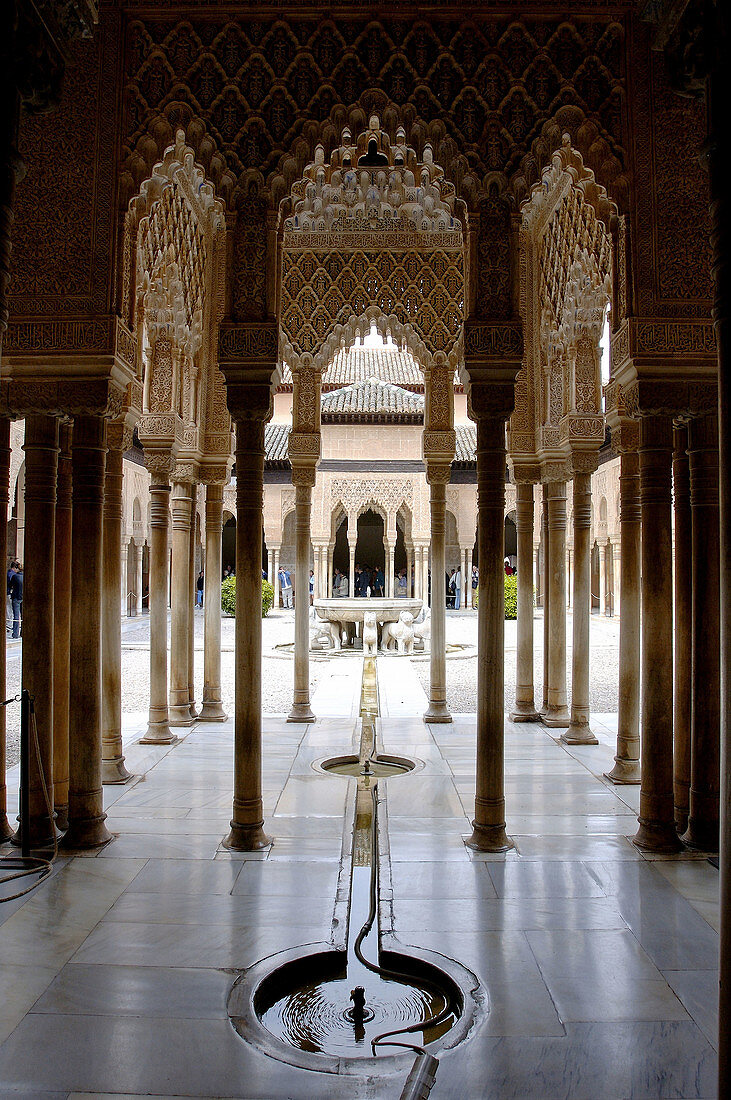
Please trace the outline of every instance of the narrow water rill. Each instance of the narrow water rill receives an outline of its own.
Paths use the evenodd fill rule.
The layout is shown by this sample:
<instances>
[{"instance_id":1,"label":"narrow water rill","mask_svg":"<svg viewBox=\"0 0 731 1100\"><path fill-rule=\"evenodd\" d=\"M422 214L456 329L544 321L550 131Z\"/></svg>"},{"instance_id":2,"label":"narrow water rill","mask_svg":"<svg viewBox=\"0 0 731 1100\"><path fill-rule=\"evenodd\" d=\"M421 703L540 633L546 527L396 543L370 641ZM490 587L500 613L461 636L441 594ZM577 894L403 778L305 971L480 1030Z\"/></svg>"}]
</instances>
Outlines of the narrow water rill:
<instances>
[{"instance_id":1,"label":"narrow water rill","mask_svg":"<svg viewBox=\"0 0 731 1100\"><path fill-rule=\"evenodd\" d=\"M362 1071L364 1059L376 1059L383 1072L396 1072L424 1046L452 1046L467 1035L480 999L476 977L451 960L411 947L401 949L381 912L381 876L386 869L390 886L386 791L379 779L401 776L414 769L414 762L378 752L378 696L375 658L365 658L360 711L360 742L358 755L334 757L318 766L323 771L357 779L354 797L346 812L342 867L331 943L283 953L260 963L235 983L229 999L229 1014L236 1031L274 1057L302 1067L341 1073ZM430 1072L435 1072L437 1062L429 1057Z\"/></svg>"}]
</instances>

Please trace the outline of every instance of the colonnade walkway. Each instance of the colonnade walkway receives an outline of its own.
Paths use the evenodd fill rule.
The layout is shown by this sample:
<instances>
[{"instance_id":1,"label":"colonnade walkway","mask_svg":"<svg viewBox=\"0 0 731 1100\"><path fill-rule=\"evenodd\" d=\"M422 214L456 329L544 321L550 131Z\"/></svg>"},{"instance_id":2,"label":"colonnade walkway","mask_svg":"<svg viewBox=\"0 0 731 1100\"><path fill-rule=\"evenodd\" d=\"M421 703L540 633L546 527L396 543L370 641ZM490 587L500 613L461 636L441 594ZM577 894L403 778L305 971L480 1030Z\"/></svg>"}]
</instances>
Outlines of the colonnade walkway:
<instances>
[{"instance_id":1,"label":"colonnade walkway","mask_svg":"<svg viewBox=\"0 0 731 1100\"><path fill-rule=\"evenodd\" d=\"M410 660L377 657L383 749L419 760L418 771L386 781L391 876L382 874L381 921L404 942L454 957L478 977L487 998L472 1037L452 1051L442 1051L432 1098L643 1100L658 1097L711 1100L715 1093L718 873L705 859L683 856L650 859L633 846L639 789L613 786L600 777L611 763L617 738L612 716L592 716L600 746L568 749L541 725L506 723L506 799L515 850L499 856L475 853L465 846L474 805L475 717L458 715L451 725L426 726L420 718L427 702ZM411 1062L397 1075L348 1078L302 1070L268 1058L245 1043L231 1027L225 1006L235 972L279 950L330 939L336 905L345 814L355 781L316 771L313 762L351 750L355 740L362 661L346 657L330 663L312 702L318 721L309 725L264 718L264 801L267 831L276 839L271 850L238 855L221 848L231 810L232 724L196 724L172 747L125 745L127 765L141 777L129 785L104 789L110 827L119 837L100 852L58 859L53 877L25 900L0 905L0 1096L28 1095L38 1100L84 1097L344 1097L398 1098Z\"/></svg>"}]
</instances>

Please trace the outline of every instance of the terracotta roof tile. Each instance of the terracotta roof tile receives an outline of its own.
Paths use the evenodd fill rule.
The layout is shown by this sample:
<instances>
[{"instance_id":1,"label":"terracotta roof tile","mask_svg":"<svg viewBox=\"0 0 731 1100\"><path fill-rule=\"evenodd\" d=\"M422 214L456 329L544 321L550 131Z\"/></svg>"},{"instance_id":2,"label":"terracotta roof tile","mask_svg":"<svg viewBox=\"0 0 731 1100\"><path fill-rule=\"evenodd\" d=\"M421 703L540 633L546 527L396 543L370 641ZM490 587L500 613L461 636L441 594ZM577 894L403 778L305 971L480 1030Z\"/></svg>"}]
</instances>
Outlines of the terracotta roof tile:
<instances>
[{"instance_id":1,"label":"terracotta roof tile","mask_svg":"<svg viewBox=\"0 0 731 1100\"><path fill-rule=\"evenodd\" d=\"M398 386L381 381L378 377L370 377L364 381L332 391L322 396L321 406L323 419L347 417L386 417L394 419L422 420L424 411L424 397Z\"/></svg>"}]
</instances>

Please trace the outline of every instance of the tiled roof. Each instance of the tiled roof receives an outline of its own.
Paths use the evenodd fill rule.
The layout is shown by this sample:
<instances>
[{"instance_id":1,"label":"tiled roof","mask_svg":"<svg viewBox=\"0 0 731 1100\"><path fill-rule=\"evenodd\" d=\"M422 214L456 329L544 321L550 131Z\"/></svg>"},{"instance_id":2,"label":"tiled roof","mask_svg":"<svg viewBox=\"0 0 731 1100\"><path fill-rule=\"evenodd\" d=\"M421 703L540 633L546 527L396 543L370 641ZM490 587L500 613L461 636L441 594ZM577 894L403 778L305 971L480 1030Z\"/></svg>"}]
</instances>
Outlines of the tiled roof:
<instances>
[{"instance_id":1,"label":"tiled roof","mask_svg":"<svg viewBox=\"0 0 731 1100\"><path fill-rule=\"evenodd\" d=\"M321 406L323 421L342 418L379 419L419 422L423 419L424 407L424 397L398 386L383 382L378 377L371 377L364 381L329 392L322 397Z\"/></svg>"},{"instance_id":2,"label":"tiled roof","mask_svg":"<svg viewBox=\"0 0 731 1100\"><path fill-rule=\"evenodd\" d=\"M265 426L265 461L269 463L289 463L288 448L288 440L291 428L289 424L270 423Z\"/></svg>"},{"instance_id":3,"label":"tiled roof","mask_svg":"<svg viewBox=\"0 0 731 1100\"><path fill-rule=\"evenodd\" d=\"M455 462L460 463L475 463L476 459L476 426L471 424L456 425L456 445Z\"/></svg>"},{"instance_id":4,"label":"tiled roof","mask_svg":"<svg viewBox=\"0 0 731 1100\"><path fill-rule=\"evenodd\" d=\"M384 345L380 347L365 347L361 345L356 345L347 350L340 349L326 370L322 382L325 390L357 383L375 377L385 382L416 390L423 390L423 375L416 361L409 351L403 351L394 345ZM288 366L282 365L282 385L288 387L292 385L292 376Z\"/></svg>"}]
</instances>

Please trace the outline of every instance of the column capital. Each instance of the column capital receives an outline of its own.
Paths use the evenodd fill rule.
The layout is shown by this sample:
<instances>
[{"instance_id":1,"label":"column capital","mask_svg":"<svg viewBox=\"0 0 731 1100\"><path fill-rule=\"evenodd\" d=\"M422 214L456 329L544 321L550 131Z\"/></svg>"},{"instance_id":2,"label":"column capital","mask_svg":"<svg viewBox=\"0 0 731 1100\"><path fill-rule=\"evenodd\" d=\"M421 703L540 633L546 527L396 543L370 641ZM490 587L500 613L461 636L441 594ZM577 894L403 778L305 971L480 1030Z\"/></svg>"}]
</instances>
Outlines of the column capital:
<instances>
[{"instance_id":1,"label":"column capital","mask_svg":"<svg viewBox=\"0 0 731 1100\"><path fill-rule=\"evenodd\" d=\"M175 462L173 454L166 450L145 450L145 465L151 477L151 483L153 487L161 487L169 484Z\"/></svg>"},{"instance_id":2,"label":"column capital","mask_svg":"<svg viewBox=\"0 0 731 1100\"><path fill-rule=\"evenodd\" d=\"M480 381L472 379L472 372L468 369L467 373L471 377L468 389L468 414L470 418L477 422L483 419L499 419L505 422L513 412L515 402L513 381Z\"/></svg>"}]
</instances>

